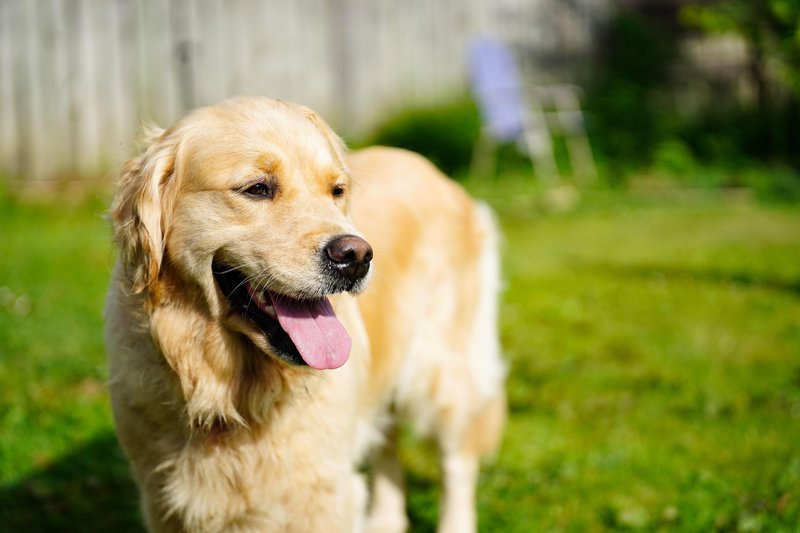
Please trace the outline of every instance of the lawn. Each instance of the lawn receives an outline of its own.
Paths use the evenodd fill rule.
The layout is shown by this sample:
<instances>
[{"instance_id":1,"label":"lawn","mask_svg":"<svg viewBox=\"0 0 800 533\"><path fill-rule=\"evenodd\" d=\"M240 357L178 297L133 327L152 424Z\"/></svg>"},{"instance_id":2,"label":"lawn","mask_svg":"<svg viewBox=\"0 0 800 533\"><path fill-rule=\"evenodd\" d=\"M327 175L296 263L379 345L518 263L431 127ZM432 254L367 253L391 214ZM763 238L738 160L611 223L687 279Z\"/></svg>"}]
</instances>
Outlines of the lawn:
<instances>
[{"instance_id":1,"label":"lawn","mask_svg":"<svg viewBox=\"0 0 800 533\"><path fill-rule=\"evenodd\" d=\"M502 449L483 471L479 491L480 530L502 532L636 530L798 531L800 514L800 208L765 206L740 193L650 188L625 192L591 191L569 212L548 213L538 195L524 194L524 184L507 180L470 184L470 188L497 208L505 236L502 341L511 369L508 385L510 418ZM88 202L81 207L13 201L0 197L0 520L4 531L140 531L134 490L114 437L104 380L106 375L101 332L104 294L113 259L102 202ZM405 450L413 531L434 531L437 491L435 455L429 445L415 443Z\"/></svg>"}]
</instances>

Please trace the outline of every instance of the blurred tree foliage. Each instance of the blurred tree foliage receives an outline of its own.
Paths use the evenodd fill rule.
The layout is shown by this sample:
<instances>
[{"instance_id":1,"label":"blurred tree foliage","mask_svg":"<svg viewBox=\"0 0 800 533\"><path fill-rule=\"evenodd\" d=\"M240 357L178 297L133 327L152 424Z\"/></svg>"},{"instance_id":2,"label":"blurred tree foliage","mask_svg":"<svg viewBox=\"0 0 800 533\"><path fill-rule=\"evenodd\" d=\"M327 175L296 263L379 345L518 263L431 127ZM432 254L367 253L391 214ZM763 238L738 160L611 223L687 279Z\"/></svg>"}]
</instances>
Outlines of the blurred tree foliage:
<instances>
[{"instance_id":1,"label":"blurred tree foliage","mask_svg":"<svg viewBox=\"0 0 800 533\"><path fill-rule=\"evenodd\" d=\"M719 0L711 3L690 3L681 8L680 19L685 25L698 28L710 34L735 33L744 38L750 50L750 70L756 84L758 103L763 108L767 103L767 89L768 69L770 65L775 65L781 78L796 96L800 96L800 0Z\"/></svg>"},{"instance_id":2,"label":"blurred tree foliage","mask_svg":"<svg viewBox=\"0 0 800 533\"><path fill-rule=\"evenodd\" d=\"M771 198L800 199L800 9L800 0L721 0L710 2L693 1L672 14L643 12L621 8L612 21L588 93L587 109L590 114L590 134L608 181L623 184L629 175L648 170L663 171L689 184L716 186L746 185ZM751 101L737 97L736 87L720 85L719 79L710 85L709 100L691 113L680 112L675 104L685 97L683 85L676 77L676 68L684 59L680 52L680 45L687 32L704 35L739 34L745 42L749 53L746 69L740 74L754 88L755 98Z\"/></svg>"},{"instance_id":3,"label":"blurred tree foliage","mask_svg":"<svg viewBox=\"0 0 800 533\"><path fill-rule=\"evenodd\" d=\"M755 183L746 177L737 179L767 196L783 199L800 199L800 125L800 8L800 0L719 0L702 3L696 0L683 6L679 13L679 19L685 27L697 29L708 35L735 34L745 41L749 53L748 70L755 92L755 108L711 108L684 127L684 135L699 154L719 160L726 156L734 165L741 164L743 156L756 158L773 166L772 179Z\"/></svg>"},{"instance_id":4,"label":"blurred tree foliage","mask_svg":"<svg viewBox=\"0 0 800 533\"><path fill-rule=\"evenodd\" d=\"M613 21L593 76L594 80L588 92L589 132L597 155L606 170L606 178L613 183L621 183L632 170L649 164L655 150L670 128L671 114L664 112L662 89L668 85L670 66L677 54L677 39L666 30L634 11L621 9Z\"/></svg>"}]
</instances>

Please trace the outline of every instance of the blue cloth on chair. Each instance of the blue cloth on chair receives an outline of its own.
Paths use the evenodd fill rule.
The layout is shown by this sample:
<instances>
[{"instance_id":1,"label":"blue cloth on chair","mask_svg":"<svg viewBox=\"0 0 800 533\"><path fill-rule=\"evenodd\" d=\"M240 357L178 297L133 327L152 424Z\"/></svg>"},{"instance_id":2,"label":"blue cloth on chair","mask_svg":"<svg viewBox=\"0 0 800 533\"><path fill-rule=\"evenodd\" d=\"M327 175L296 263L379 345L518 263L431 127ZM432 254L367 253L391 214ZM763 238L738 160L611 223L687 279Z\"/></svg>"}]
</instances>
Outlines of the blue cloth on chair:
<instances>
[{"instance_id":1,"label":"blue cloth on chair","mask_svg":"<svg viewBox=\"0 0 800 533\"><path fill-rule=\"evenodd\" d=\"M524 122L527 109L520 76L515 60L509 48L497 41L487 38L477 38L471 42L468 53L468 59L471 82L483 123L491 136L498 142L507 142L517 139L524 130Z\"/></svg>"}]
</instances>

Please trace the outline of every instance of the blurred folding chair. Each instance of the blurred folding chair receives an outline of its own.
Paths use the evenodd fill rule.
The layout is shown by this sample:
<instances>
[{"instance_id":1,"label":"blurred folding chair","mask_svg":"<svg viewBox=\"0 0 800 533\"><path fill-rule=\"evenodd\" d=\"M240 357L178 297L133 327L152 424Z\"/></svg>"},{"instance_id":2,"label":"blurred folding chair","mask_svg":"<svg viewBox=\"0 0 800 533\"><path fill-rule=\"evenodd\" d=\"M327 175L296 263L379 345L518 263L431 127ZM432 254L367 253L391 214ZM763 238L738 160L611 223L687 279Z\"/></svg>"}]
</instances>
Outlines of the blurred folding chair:
<instances>
[{"instance_id":1,"label":"blurred folding chair","mask_svg":"<svg viewBox=\"0 0 800 533\"><path fill-rule=\"evenodd\" d=\"M481 133L473 153L471 168L472 174L485 175L495 172L497 144L518 141L534 165L537 174L544 183L553 184L558 180L559 174L554 155L551 132L555 131L565 136L574 173L579 174L587 180L594 179L596 173L591 152L584 128L578 88L570 85L548 86L530 86L527 92L510 49L500 42L486 38L480 38L472 41L468 55L471 82L482 119ZM545 111L543 104L547 104L552 111Z\"/></svg>"},{"instance_id":2,"label":"blurred folding chair","mask_svg":"<svg viewBox=\"0 0 800 533\"><path fill-rule=\"evenodd\" d=\"M577 181L590 182L596 180L597 174L593 156L584 125L584 117L580 104L583 94L582 89L576 85L568 84L550 85L539 86L534 89L537 97L539 109L545 109L544 113L550 132L564 136L573 176Z\"/></svg>"}]
</instances>

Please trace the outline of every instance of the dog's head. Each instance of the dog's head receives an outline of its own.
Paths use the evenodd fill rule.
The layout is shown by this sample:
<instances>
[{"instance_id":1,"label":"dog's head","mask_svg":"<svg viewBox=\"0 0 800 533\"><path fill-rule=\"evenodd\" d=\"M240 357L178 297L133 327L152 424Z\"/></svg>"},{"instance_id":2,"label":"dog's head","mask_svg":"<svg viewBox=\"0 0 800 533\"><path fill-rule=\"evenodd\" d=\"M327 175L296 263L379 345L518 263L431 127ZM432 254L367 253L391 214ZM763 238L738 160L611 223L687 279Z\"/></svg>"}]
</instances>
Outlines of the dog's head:
<instances>
[{"instance_id":1,"label":"dog's head","mask_svg":"<svg viewBox=\"0 0 800 533\"><path fill-rule=\"evenodd\" d=\"M343 161L341 141L317 115L305 108L261 98L239 98L193 112L167 130L152 132L144 153L124 165L112 211L116 237L132 291L146 293L151 300L170 299L167 277L198 293L211 318L244 335L263 352L291 364L305 364L321 369L338 367L346 361L350 350L350 338L336 317L326 296L341 291L358 292L366 285L373 250L352 225L348 215L348 200L353 184Z\"/></svg>"}]
</instances>

